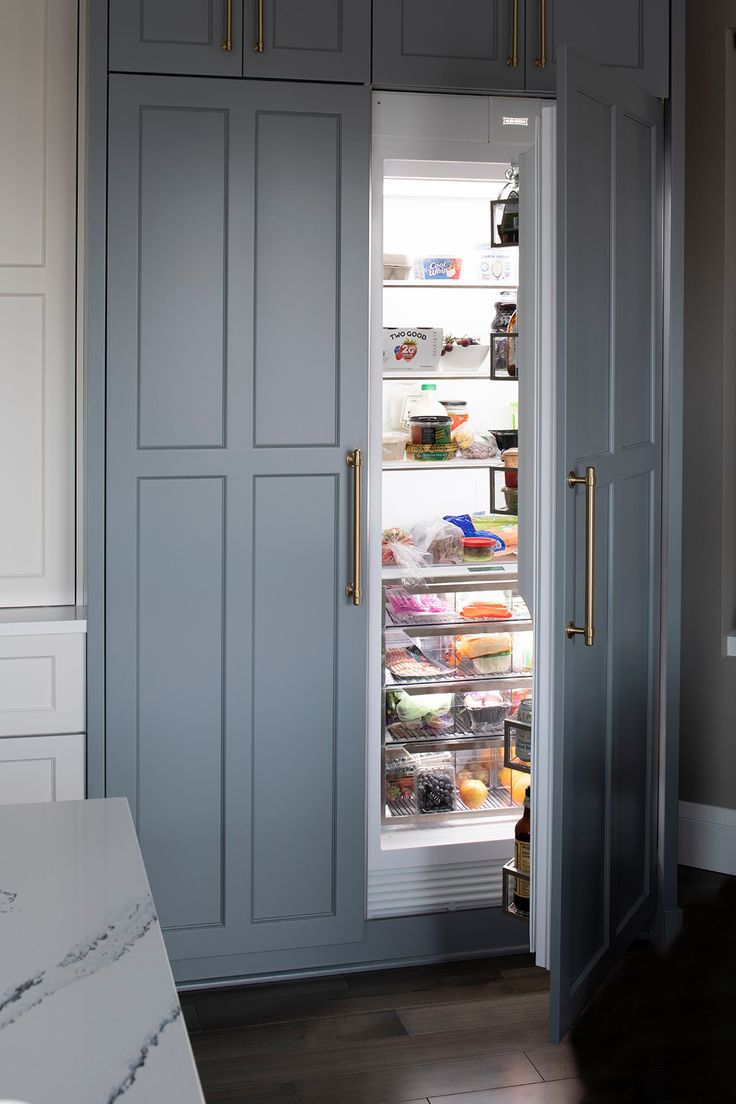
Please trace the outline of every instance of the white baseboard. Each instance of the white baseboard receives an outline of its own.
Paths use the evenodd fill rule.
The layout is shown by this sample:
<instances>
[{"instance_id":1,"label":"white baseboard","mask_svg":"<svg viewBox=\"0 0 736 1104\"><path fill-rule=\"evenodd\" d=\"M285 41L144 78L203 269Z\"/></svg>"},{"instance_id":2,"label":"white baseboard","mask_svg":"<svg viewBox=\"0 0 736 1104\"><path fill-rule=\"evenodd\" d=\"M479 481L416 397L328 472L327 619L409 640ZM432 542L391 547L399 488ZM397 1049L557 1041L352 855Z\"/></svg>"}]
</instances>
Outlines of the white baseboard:
<instances>
[{"instance_id":1,"label":"white baseboard","mask_svg":"<svg viewBox=\"0 0 736 1104\"><path fill-rule=\"evenodd\" d=\"M684 865L736 876L736 810L681 801L679 805L679 863Z\"/></svg>"}]
</instances>

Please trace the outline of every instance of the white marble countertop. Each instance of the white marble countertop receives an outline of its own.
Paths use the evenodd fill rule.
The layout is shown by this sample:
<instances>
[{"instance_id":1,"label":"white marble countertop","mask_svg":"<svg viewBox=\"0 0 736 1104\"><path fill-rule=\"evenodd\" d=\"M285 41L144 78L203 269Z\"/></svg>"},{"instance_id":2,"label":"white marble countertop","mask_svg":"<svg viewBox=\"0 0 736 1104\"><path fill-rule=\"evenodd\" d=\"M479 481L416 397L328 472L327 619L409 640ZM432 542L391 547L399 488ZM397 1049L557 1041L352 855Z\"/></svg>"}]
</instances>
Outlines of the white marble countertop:
<instances>
[{"instance_id":1,"label":"white marble countertop","mask_svg":"<svg viewBox=\"0 0 736 1104\"><path fill-rule=\"evenodd\" d=\"M31 1104L203 1104L203 1097L127 804L123 799L0 806L0 1098Z\"/></svg>"}]
</instances>

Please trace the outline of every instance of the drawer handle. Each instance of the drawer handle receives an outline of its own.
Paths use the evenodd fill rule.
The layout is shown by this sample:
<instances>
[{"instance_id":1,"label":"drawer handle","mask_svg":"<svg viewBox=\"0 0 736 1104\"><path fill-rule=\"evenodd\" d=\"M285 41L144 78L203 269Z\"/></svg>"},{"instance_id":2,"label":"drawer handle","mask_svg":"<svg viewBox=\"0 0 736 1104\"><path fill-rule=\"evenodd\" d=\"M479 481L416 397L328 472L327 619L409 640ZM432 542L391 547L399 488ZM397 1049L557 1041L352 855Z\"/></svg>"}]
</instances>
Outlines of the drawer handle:
<instances>
[{"instance_id":1,"label":"drawer handle","mask_svg":"<svg viewBox=\"0 0 736 1104\"><path fill-rule=\"evenodd\" d=\"M233 5L233 0L226 0L226 33L224 41L222 43L222 49L227 52L232 52L232 27Z\"/></svg>"},{"instance_id":2,"label":"drawer handle","mask_svg":"<svg viewBox=\"0 0 736 1104\"><path fill-rule=\"evenodd\" d=\"M577 476L572 470L568 475L567 482L571 489L578 485L584 485L586 497L585 536L585 623L583 627L576 626L573 621L569 622L566 632L569 639L578 634L583 635L586 646L593 646L595 636L594 617L595 517L596 473L594 467L588 466L584 477Z\"/></svg>"},{"instance_id":3,"label":"drawer handle","mask_svg":"<svg viewBox=\"0 0 736 1104\"><path fill-rule=\"evenodd\" d=\"M547 31L546 24L547 20L546 5L546 0L540 0L540 53L538 57L534 59L535 66L542 69L546 68L547 62L546 52L547 48Z\"/></svg>"},{"instance_id":4,"label":"drawer handle","mask_svg":"<svg viewBox=\"0 0 736 1104\"><path fill-rule=\"evenodd\" d=\"M519 62L518 52L519 32L519 0L513 0L513 16L512 47L511 54L507 59L507 65L516 68Z\"/></svg>"},{"instance_id":5,"label":"drawer handle","mask_svg":"<svg viewBox=\"0 0 736 1104\"><path fill-rule=\"evenodd\" d=\"M361 605L362 599L362 590L361 577L362 573L361 556L362 530L361 478L362 468L362 456L360 448L347 454L346 461L353 473L353 520L352 529L353 551L353 580L346 585L345 592L347 597L351 598L355 606Z\"/></svg>"},{"instance_id":6,"label":"drawer handle","mask_svg":"<svg viewBox=\"0 0 736 1104\"><path fill-rule=\"evenodd\" d=\"M260 53L264 53L264 9L263 11L264 0L258 0L257 5L257 38L254 47L255 52Z\"/></svg>"}]
</instances>

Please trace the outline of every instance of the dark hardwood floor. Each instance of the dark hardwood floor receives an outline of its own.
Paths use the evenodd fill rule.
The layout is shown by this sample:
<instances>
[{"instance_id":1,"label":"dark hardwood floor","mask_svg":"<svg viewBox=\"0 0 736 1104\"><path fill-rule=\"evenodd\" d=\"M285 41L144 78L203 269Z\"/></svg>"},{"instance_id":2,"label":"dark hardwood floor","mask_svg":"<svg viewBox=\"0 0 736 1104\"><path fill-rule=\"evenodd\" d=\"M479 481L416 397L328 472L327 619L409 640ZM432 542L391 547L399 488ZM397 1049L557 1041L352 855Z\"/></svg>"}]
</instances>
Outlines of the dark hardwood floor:
<instances>
[{"instance_id":1,"label":"dark hardwood floor","mask_svg":"<svg viewBox=\"0 0 736 1104\"><path fill-rule=\"evenodd\" d=\"M582 1096L569 1046L549 1047L547 1032L548 974L532 965L529 955L369 972L181 995L184 1012L208 1104L428 1104L578 1104Z\"/></svg>"}]
</instances>

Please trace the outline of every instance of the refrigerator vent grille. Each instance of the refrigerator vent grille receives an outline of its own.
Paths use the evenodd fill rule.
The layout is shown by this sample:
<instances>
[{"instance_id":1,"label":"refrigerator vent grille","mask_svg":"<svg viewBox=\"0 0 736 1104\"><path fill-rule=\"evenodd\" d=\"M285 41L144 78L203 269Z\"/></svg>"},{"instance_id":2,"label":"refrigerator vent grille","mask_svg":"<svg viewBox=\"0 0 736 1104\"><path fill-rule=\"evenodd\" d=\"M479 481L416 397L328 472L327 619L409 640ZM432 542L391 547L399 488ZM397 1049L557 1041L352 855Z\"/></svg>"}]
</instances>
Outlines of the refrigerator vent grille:
<instances>
[{"instance_id":1,"label":"refrigerator vent grille","mask_svg":"<svg viewBox=\"0 0 736 1104\"><path fill-rule=\"evenodd\" d=\"M500 907L502 899L502 858L497 861L485 859L477 862L456 863L417 867L405 867L388 871L368 871L368 918L412 915L481 907Z\"/></svg>"}]
</instances>

